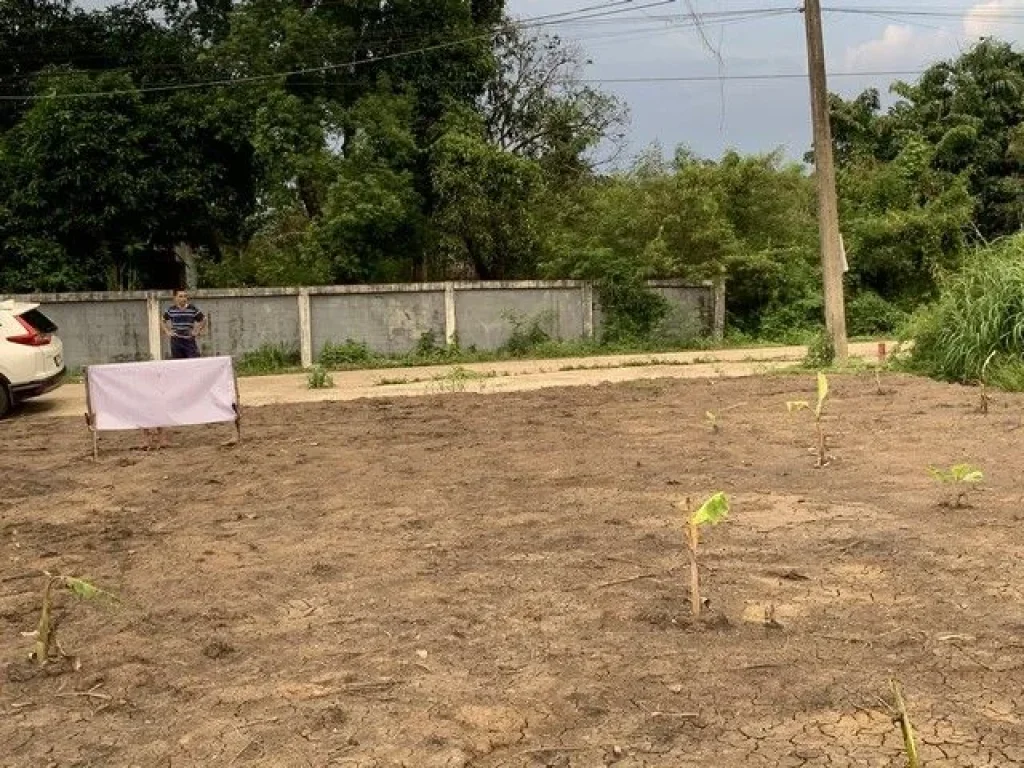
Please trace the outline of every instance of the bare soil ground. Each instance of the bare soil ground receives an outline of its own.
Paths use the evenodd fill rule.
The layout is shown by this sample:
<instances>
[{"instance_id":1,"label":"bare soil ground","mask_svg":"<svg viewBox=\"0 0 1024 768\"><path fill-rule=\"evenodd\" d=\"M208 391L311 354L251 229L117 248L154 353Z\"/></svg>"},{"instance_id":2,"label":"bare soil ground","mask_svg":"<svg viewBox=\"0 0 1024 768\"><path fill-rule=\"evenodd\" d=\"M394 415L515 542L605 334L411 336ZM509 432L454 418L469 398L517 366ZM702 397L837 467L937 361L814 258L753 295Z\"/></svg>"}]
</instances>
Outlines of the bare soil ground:
<instances>
[{"instance_id":1,"label":"bare soil ground","mask_svg":"<svg viewBox=\"0 0 1024 768\"><path fill-rule=\"evenodd\" d=\"M788 415L784 401L813 397L813 377L788 375L732 380L657 380L491 396L473 394L251 409L241 446L222 447L228 427L175 432L175 446L151 455L132 450L136 436L107 437L99 463L91 461L89 436L79 420L32 418L0 424L0 662L0 765L7 767L330 766L637 768L902 765L900 736L882 702L890 675L902 680L927 768L1024 766L1024 522L1021 505L1022 397L1000 396L987 417L974 412L976 392L910 378L884 376L881 395L872 376L835 376L826 424L834 462L816 470L808 414ZM60 645L80 664L57 660L40 671L26 659L39 610L43 570L86 577L121 597L117 604L58 599ZM716 489L730 493L733 515L705 536L704 582L711 608L700 624L690 620L679 499L698 501ZM925 469L965 461L987 473L968 510L939 507L944 494ZM718 410L721 432L712 436L703 421L706 410Z\"/></svg>"},{"instance_id":2,"label":"bare soil ground","mask_svg":"<svg viewBox=\"0 0 1024 768\"><path fill-rule=\"evenodd\" d=\"M765 347L548 359L529 359L492 362L331 372L334 388L308 389L306 373L242 377L238 382L242 407L343 400L413 397L459 391L493 394L570 386L585 386L642 379L681 378L742 377L784 369L803 359L806 353L805 346ZM71 416L80 418L86 411L84 386L80 382L66 384L56 391L36 400L27 401L17 412L17 418ZM850 344L850 356L864 360L877 360L878 342L859 342ZM893 350L896 344L888 341L888 349Z\"/></svg>"}]
</instances>

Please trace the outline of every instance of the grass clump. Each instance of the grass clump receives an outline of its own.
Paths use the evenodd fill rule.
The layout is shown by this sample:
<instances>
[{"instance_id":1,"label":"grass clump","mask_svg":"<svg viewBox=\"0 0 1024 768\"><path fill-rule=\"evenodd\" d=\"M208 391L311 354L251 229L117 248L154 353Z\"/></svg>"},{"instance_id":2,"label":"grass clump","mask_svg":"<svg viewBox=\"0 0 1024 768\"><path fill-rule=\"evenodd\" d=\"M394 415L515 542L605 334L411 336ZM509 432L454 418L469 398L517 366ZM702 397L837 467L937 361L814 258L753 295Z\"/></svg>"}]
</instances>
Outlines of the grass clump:
<instances>
[{"instance_id":1,"label":"grass clump","mask_svg":"<svg viewBox=\"0 0 1024 768\"><path fill-rule=\"evenodd\" d=\"M937 302L916 314L906 333L914 342L907 366L911 370L940 380L968 383L984 380L990 386L1013 391L1024 391L1024 247L1024 234L978 249L960 273L945 281Z\"/></svg>"},{"instance_id":2,"label":"grass clump","mask_svg":"<svg viewBox=\"0 0 1024 768\"><path fill-rule=\"evenodd\" d=\"M239 375L257 375L278 373L298 368L300 364L300 354L298 349L281 344L265 344L258 348L242 354L236 362L236 370Z\"/></svg>"},{"instance_id":3,"label":"grass clump","mask_svg":"<svg viewBox=\"0 0 1024 768\"><path fill-rule=\"evenodd\" d=\"M307 382L308 389L325 389L334 387L334 383L333 379L327 371L322 365L314 365L308 373Z\"/></svg>"},{"instance_id":4,"label":"grass clump","mask_svg":"<svg viewBox=\"0 0 1024 768\"><path fill-rule=\"evenodd\" d=\"M322 367L337 369L349 367L366 365L372 363L376 357L367 344L349 338L339 344L325 344L320 354L318 362Z\"/></svg>"}]
</instances>

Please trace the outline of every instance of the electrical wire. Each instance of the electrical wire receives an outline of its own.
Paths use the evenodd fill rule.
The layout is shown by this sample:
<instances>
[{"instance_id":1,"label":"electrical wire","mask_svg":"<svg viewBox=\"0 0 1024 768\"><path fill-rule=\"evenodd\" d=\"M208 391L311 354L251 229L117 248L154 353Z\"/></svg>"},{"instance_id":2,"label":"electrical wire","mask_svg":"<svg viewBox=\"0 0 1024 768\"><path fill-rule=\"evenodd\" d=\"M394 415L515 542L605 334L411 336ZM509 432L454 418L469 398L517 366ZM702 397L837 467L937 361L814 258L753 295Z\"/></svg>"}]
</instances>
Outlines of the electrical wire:
<instances>
[{"instance_id":1,"label":"electrical wire","mask_svg":"<svg viewBox=\"0 0 1024 768\"><path fill-rule=\"evenodd\" d=\"M279 78L324 73L439 51L471 42L491 39L496 32L492 31L487 33L452 41L443 42L408 51L397 52L343 63L304 68L268 74L216 79L212 80L151 86L138 88L76 93L48 94L0 95L0 101L35 101L51 99L71 99L104 98L145 93L160 93L263 82ZM616 3L617 7L600 11L590 15L576 15L571 17L574 22L596 16L604 17L623 12L662 6L675 2L675 0L657 0L636 5L630 0L628 4ZM539 28L560 22L548 18L543 20L528 19L517 22L517 26L528 28ZM738 12L724 12L728 15L734 15Z\"/></svg>"}]
</instances>

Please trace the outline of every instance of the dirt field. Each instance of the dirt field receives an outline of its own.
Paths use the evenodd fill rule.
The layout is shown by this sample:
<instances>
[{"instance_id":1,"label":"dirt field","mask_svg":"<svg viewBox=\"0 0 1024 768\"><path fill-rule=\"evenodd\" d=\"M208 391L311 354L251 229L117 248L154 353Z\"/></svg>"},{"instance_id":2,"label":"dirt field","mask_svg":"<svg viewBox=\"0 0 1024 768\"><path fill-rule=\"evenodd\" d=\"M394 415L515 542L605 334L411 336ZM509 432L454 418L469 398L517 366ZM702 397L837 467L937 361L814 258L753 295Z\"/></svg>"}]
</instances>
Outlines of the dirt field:
<instances>
[{"instance_id":1,"label":"dirt field","mask_svg":"<svg viewBox=\"0 0 1024 768\"><path fill-rule=\"evenodd\" d=\"M806 347L763 347L532 360L511 360L498 362L330 372L336 386L323 389L309 389L306 374L292 374L240 377L239 384L241 401L244 407L344 400L414 397L450 392L454 383L459 391L491 394L549 388L614 383L639 379L741 377L767 373L791 367L806 356ZM80 383L69 383L39 399L26 402L19 410L17 418L26 418L66 416L80 418L86 411L84 386ZM850 343L850 356L870 361L877 360L878 342ZM888 349L895 349L895 342L888 341Z\"/></svg>"},{"instance_id":2,"label":"dirt field","mask_svg":"<svg viewBox=\"0 0 1024 768\"><path fill-rule=\"evenodd\" d=\"M210 766L600 767L901 766L901 738L883 704L890 674L902 680L927 768L1024 765L1024 522L1021 481L1024 399L1000 395L988 416L973 413L976 392L908 378L886 377L879 395L873 377L834 377L827 422L834 462L815 470L809 414L788 415L785 400L813 397L813 377L787 375L738 380L660 380L493 396L464 393L430 398L301 405L249 410L242 446L222 447L228 427L175 433L176 446L154 455L133 451L134 435L104 440L100 463L91 461L88 433L79 419L21 419L0 424L0 659L0 766L23 768ZM57 661L40 672L26 659L39 610L43 570L87 577L122 598L118 605L58 600L60 645L79 662ZM690 621L679 500L718 490L731 494L732 516L704 538L708 620ZM987 474L969 509L948 509L927 465L978 464ZM712 437L703 420L707 409L720 411L721 433ZM764 623L769 606L781 628Z\"/></svg>"}]
</instances>

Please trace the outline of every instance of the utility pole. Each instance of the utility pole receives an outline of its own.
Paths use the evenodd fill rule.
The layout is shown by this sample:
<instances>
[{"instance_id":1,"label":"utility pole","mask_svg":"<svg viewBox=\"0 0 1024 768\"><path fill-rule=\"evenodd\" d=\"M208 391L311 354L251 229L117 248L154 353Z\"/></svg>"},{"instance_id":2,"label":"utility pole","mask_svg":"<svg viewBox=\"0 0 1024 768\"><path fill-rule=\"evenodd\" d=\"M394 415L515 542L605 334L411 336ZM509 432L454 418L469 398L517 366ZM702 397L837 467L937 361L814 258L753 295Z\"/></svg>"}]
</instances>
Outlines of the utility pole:
<instances>
[{"instance_id":1,"label":"utility pole","mask_svg":"<svg viewBox=\"0 0 1024 768\"><path fill-rule=\"evenodd\" d=\"M805 0L804 9L813 130L813 140L818 197L820 245L823 274L825 326L832 339L836 362L843 363L848 359L848 352L844 300L842 249L839 227L836 179L830 123L820 0Z\"/></svg>"}]
</instances>

